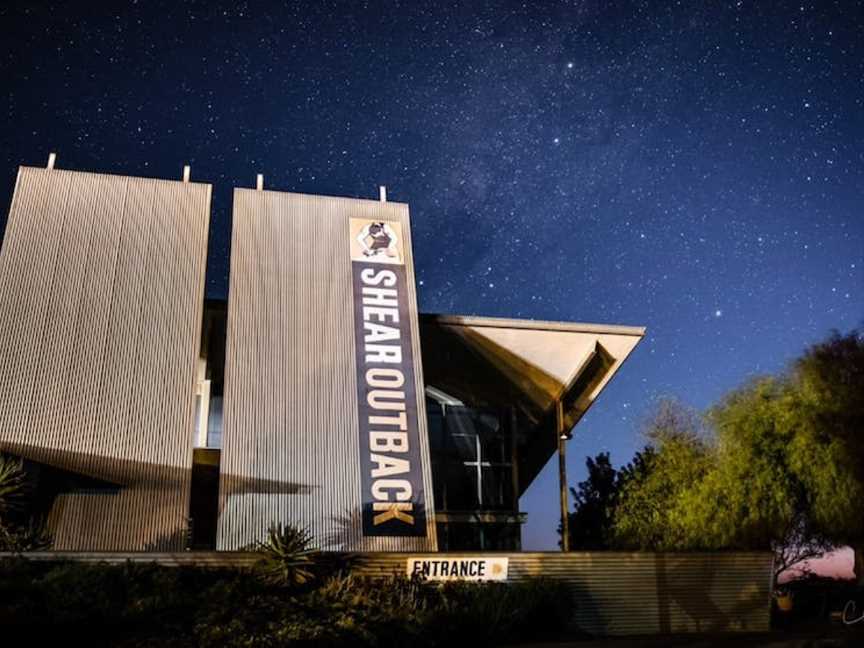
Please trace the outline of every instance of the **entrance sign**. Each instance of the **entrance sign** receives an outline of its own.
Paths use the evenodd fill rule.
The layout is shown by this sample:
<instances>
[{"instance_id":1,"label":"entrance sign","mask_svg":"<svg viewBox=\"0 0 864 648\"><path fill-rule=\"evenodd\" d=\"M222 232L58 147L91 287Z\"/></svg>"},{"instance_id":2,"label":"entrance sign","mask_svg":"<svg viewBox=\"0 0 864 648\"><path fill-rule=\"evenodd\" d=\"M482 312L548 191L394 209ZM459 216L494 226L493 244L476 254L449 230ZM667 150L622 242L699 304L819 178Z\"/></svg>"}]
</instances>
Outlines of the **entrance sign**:
<instances>
[{"instance_id":1,"label":"entrance sign","mask_svg":"<svg viewBox=\"0 0 864 648\"><path fill-rule=\"evenodd\" d=\"M453 581L457 580L468 581L506 581L508 577L509 557L447 557L445 553L437 557L407 558L406 573L409 578L419 576L431 581Z\"/></svg>"}]
</instances>

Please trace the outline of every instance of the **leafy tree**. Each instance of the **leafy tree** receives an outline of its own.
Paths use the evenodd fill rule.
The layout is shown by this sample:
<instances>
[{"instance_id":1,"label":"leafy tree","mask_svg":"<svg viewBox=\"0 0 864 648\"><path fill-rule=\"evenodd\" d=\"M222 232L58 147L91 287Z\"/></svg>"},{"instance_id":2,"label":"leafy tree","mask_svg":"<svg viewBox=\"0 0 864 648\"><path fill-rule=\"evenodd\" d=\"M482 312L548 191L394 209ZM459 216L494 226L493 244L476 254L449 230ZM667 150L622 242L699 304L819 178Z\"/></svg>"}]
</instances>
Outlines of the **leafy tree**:
<instances>
[{"instance_id":1,"label":"leafy tree","mask_svg":"<svg viewBox=\"0 0 864 648\"><path fill-rule=\"evenodd\" d=\"M864 336L856 330L846 335L835 333L827 340L812 347L794 364L790 381L787 423L795 432L789 451L791 465L807 494L809 522L814 532L831 539L835 544L849 544L855 550L855 572L859 582L864 582Z\"/></svg>"},{"instance_id":2,"label":"leafy tree","mask_svg":"<svg viewBox=\"0 0 864 648\"><path fill-rule=\"evenodd\" d=\"M756 380L728 394L707 416L714 426L717 440L713 465L702 482L692 489L687 498L692 513L684 520L686 537L694 544L708 548L773 549L776 555L775 575L803 560L821 555L833 545L813 524L812 492L797 469L791 451L798 439L789 408L795 396L792 384L786 376Z\"/></svg>"},{"instance_id":3,"label":"leafy tree","mask_svg":"<svg viewBox=\"0 0 864 648\"><path fill-rule=\"evenodd\" d=\"M622 471L625 476L622 481L612 529L613 546L620 548L648 550L672 550L689 548L687 538L683 537L681 520L686 516L688 491L703 478L710 465L710 447L703 439L702 422L696 414L674 401L661 401L653 417L647 422L645 432L652 444L636 457L632 466Z\"/></svg>"},{"instance_id":4,"label":"leafy tree","mask_svg":"<svg viewBox=\"0 0 864 648\"><path fill-rule=\"evenodd\" d=\"M844 336L837 334L807 350L788 370L777 376L757 379L731 392L701 418L664 403L649 426L649 435L657 450L648 470L621 490L614 518L613 536L617 545L651 549L773 548L777 554L777 573L801 560L819 555L834 545L849 543L856 549L856 575L864 577L864 515L864 339L855 331Z\"/></svg>"},{"instance_id":5,"label":"leafy tree","mask_svg":"<svg viewBox=\"0 0 864 648\"><path fill-rule=\"evenodd\" d=\"M632 480L641 478L651 470L656 454L654 447L650 445L646 445L642 450L636 452L631 462L621 467L618 471L619 490Z\"/></svg>"},{"instance_id":6,"label":"leafy tree","mask_svg":"<svg viewBox=\"0 0 864 648\"><path fill-rule=\"evenodd\" d=\"M570 548L587 550L608 549L613 513L618 488L617 471L612 467L608 452L598 454L595 458L586 457L586 466L588 470L588 478L578 484L578 488L570 488L574 504L574 512L569 514Z\"/></svg>"},{"instance_id":7,"label":"leafy tree","mask_svg":"<svg viewBox=\"0 0 864 648\"><path fill-rule=\"evenodd\" d=\"M577 488L570 488L575 510L569 515L570 549L593 550L610 549L614 547L613 527L615 510L617 506L620 491L630 480L640 478L649 470L654 454L654 449L647 445L642 451L637 452L632 461L618 471L612 466L608 452L600 453L593 458L586 456L586 465L588 472L587 480L580 482ZM559 524L559 536L562 529Z\"/></svg>"}]
</instances>

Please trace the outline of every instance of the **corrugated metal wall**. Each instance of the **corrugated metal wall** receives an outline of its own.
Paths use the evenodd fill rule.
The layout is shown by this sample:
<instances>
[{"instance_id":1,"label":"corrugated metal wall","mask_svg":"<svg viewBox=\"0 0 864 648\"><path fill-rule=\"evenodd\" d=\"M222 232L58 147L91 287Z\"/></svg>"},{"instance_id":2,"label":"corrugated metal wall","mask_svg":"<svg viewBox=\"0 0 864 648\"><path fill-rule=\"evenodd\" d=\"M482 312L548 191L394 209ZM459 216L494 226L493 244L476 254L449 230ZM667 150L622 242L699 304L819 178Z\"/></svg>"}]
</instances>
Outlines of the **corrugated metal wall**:
<instances>
[{"instance_id":1,"label":"corrugated metal wall","mask_svg":"<svg viewBox=\"0 0 864 648\"><path fill-rule=\"evenodd\" d=\"M509 581L518 581L538 576L564 580L571 585L574 599L574 628L594 635L659 634L705 632L766 631L770 629L772 553L683 553L557 552L499 554L459 553L434 554L429 557L438 559L477 556L509 556ZM357 571L368 576L381 577L393 574L405 575L408 554L365 555Z\"/></svg>"},{"instance_id":2,"label":"corrugated metal wall","mask_svg":"<svg viewBox=\"0 0 864 648\"><path fill-rule=\"evenodd\" d=\"M361 521L361 487L349 218L367 218L401 223L407 276L416 394L423 394L415 286L407 204L237 189L234 195L233 226L226 354L223 445L221 463L218 549L238 549L264 538L269 524L282 521L308 527L320 546L350 550L432 550L436 549L429 454L423 398L419 399L421 458L427 516L427 537L363 537Z\"/></svg>"},{"instance_id":3,"label":"corrugated metal wall","mask_svg":"<svg viewBox=\"0 0 864 648\"><path fill-rule=\"evenodd\" d=\"M53 503L48 521L58 550L182 550L187 522L191 463L195 368L199 348L211 185L22 167L19 171L0 261L0 448L26 458L114 485L118 488L61 493Z\"/></svg>"},{"instance_id":4,"label":"corrugated metal wall","mask_svg":"<svg viewBox=\"0 0 864 648\"><path fill-rule=\"evenodd\" d=\"M515 582L538 576L564 580L571 584L574 600L572 631L579 634L606 635L642 635L705 632L764 632L770 629L772 558L770 553L741 552L664 554L604 552L549 553L438 553L424 556L437 559L468 557L509 557L509 582ZM149 560L168 566L196 565L203 566L249 568L259 559L259 554L248 552L193 552L141 555L93 553L66 554L50 552L37 552L26 555L31 560L71 560L120 563ZM363 554L354 572L374 578L384 578L396 574L405 576L407 559L425 557L421 554Z\"/></svg>"}]
</instances>

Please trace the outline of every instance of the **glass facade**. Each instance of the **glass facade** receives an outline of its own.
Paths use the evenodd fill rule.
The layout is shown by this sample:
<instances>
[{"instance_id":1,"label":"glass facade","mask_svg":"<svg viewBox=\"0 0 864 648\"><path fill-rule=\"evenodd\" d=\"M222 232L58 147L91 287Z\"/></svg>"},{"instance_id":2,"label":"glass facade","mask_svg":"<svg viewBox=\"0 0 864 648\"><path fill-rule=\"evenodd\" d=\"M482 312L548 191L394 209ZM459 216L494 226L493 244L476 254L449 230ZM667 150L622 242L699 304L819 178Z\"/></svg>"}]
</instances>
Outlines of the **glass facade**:
<instances>
[{"instance_id":1,"label":"glass facade","mask_svg":"<svg viewBox=\"0 0 864 648\"><path fill-rule=\"evenodd\" d=\"M427 408L434 480L436 510L459 511L515 511L518 507L518 500L513 481L513 437L507 417L498 412L461 406L444 405L432 399L427 399Z\"/></svg>"},{"instance_id":2,"label":"glass facade","mask_svg":"<svg viewBox=\"0 0 864 648\"><path fill-rule=\"evenodd\" d=\"M431 454L436 515L438 519L439 550L461 550L518 549L520 544L520 519L518 511L518 439L515 414L509 409L469 407L458 401L440 397L440 391L437 396L427 397L426 403Z\"/></svg>"}]
</instances>

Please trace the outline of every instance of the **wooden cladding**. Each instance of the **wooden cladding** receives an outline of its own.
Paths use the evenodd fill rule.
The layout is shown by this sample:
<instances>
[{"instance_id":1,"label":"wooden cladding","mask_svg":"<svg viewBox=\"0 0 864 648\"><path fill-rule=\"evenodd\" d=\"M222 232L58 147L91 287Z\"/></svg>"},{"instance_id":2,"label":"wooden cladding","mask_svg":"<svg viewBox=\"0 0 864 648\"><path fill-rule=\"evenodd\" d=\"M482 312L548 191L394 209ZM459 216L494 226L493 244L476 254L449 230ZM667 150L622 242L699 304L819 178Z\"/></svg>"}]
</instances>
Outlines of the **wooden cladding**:
<instances>
[{"instance_id":1,"label":"wooden cladding","mask_svg":"<svg viewBox=\"0 0 864 648\"><path fill-rule=\"evenodd\" d=\"M407 284L410 343L415 363L414 392L423 395L415 285L407 204L238 189L234 194L232 248L226 355L224 426L220 486L220 514L217 549L236 550L263 539L270 524L285 521L309 528L319 547L356 551L434 550L436 546L425 410L422 396L418 400L419 443L427 529L424 537L370 537L363 534L357 385L351 255L350 219L370 219L397 224L402 235Z\"/></svg>"},{"instance_id":2,"label":"wooden cladding","mask_svg":"<svg viewBox=\"0 0 864 648\"><path fill-rule=\"evenodd\" d=\"M19 171L0 262L0 449L30 461L43 475L53 472L69 476L51 496L47 519L58 550L183 550L187 531L194 417L195 368L199 349L211 185L22 167Z\"/></svg>"}]
</instances>

